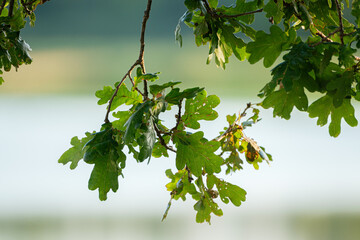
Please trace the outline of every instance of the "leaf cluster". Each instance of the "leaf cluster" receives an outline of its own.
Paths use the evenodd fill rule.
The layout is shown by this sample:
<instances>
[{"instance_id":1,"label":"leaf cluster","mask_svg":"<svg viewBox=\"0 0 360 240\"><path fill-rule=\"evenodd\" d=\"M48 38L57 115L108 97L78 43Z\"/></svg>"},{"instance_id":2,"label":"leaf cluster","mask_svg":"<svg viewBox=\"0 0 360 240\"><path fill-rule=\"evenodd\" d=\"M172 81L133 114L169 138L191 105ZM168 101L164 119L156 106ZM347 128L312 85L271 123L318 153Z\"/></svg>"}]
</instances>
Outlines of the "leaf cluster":
<instances>
[{"instance_id":1,"label":"leaf cluster","mask_svg":"<svg viewBox=\"0 0 360 240\"><path fill-rule=\"evenodd\" d=\"M0 8L0 86L4 81L2 75L4 71L9 72L13 66L17 70L21 64L29 64L33 61L29 53L31 50L30 46L20 37L20 30L24 28L26 23L27 17L33 27L36 18L34 12L34 11L39 4L42 4L49 0L2 0Z\"/></svg>"},{"instance_id":2,"label":"leaf cluster","mask_svg":"<svg viewBox=\"0 0 360 240\"><path fill-rule=\"evenodd\" d=\"M187 11L180 20L176 33L176 39L181 40L179 28L182 21L194 30L195 42L198 46L208 44L210 49L208 60L215 54L215 64L223 68L233 53L240 61L247 59L252 65L262 60L265 68L271 67L282 54L284 59L271 70L272 78L261 90L259 96L264 98L262 104L263 108L274 108L273 114L288 120L294 107L301 111L307 111L310 117L319 117L318 125L322 126L327 123L327 119L331 116L329 131L330 135L334 137L339 136L342 117L351 126L357 126L358 123L354 116L354 109L352 101L359 101L360 97L359 68L360 58L355 55L360 45L360 32L359 28L360 10L359 1L355 0L349 6L349 1L331 0L296 1L290 0L249 1L237 0L230 6L221 5L217 0L210 1L204 0L184 0ZM263 11L269 23L269 33L262 30L256 30L251 26L256 14ZM352 23L344 17L343 12L345 6L351 9L351 13L355 19ZM309 104L309 93L321 93L320 99ZM299 37L297 32L306 30L308 37ZM331 104L325 108L320 107L324 101Z\"/></svg>"},{"instance_id":3,"label":"leaf cluster","mask_svg":"<svg viewBox=\"0 0 360 240\"><path fill-rule=\"evenodd\" d=\"M223 165L228 167L227 173L234 172L242 168L243 162L239 156L244 155L248 163L258 168L258 163L268 159L266 153L257 145L255 141L245 136L243 130L258 121L258 110L249 104L241 116L228 116L229 126L216 138L210 140L206 139L203 132L198 130L202 120L213 121L219 116L214 109L220 104L220 99L214 95L208 95L204 89L198 87L182 90L177 87L181 82L168 82L160 85L155 83L147 85L149 81L153 82L157 80L159 73L144 74L139 67L131 89L123 83L118 83L113 87L107 86L95 93L99 99L98 104L108 104L108 109L112 114L113 120L104 123L99 132L87 133L85 137L81 139L74 137L71 141L72 147L63 154L58 161L63 164L71 163L70 168L75 169L81 159L86 163L94 165L88 184L90 190L98 189L100 200L106 200L108 191L116 192L119 186L118 176L123 175L127 160L126 149L137 162L150 161L152 157L156 158L173 156L177 171L174 175L170 169L165 172L171 182L166 185L171 197L168 207L164 215L166 217L171 205L171 200L185 199L188 193L196 202L194 206L197 222L210 222L211 213L221 217L222 212L215 200L219 195L222 202L227 204L230 200L235 206L239 206L245 199L245 192L242 188L224 181L215 175L222 172ZM175 118L175 126L166 126L161 119L160 114L171 110L174 106L179 111ZM253 116L245 121L241 120L246 114L246 110L253 109ZM144 82L147 91L140 91L138 87L140 83ZM122 106L128 110L117 110ZM235 161L232 154L236 154L237 159ZM147 96L145 92L149 92L152 96ZM202 180L205 176L207 183Z\"/></svg>"}]
</instances>

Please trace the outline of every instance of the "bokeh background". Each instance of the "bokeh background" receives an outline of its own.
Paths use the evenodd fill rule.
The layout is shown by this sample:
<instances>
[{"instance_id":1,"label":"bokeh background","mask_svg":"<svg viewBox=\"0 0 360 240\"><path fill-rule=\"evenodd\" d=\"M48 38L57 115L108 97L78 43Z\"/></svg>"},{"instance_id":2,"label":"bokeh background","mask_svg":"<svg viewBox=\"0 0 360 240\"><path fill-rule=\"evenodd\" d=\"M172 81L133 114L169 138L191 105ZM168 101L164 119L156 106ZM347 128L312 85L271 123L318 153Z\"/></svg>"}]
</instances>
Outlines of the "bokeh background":
<instances>
[{"instance_id":1,"label":"bokeh background","mask_svg":"<svg viewBox=\"0 0 360 240\"><path fill-rule=\"evenodd\" d=\"M70 139L74 136L82 136L87 131L98 130L104 118L105 106L97 106L94 92L119 80L138 56L139 34L142 16L146 4L145 0L129 1L65 0L59 1L53 0L37 8L37 20L34 29L27 26L22 37L32 46L34 63L4 75L5 82L0 89L0 239L8 240L19 239L173 239L237 239L260 240L264 239L285 240L289 239L344 240L360 239L360 185L359 128L350 128L344 124L341 135L335 139L329 136L326 127L318 127L315 120L295 110L291 120L273 119L271 110L262 110L262 121L246 133L273 154L274 161L270 166L263 164L258 171L246 164L244 171L226 177L231 182L243 187L247 192L247 201L238 208L230 205L220 204L224 211L224 217L212 217L212 225L195 223L194 200L173 202L167 220L160 222L170 197L164 186L168 181L163 171L169 168L175 169L173 155L168 159L152 159L150 164L138 164L130 157L117 193L109 193L107 202L99 202L97 191L89 191L86 186L92 167L81 162L75 171L57 163L58 158L70 147ZM208 50L207 46L196 47L190 29L183 25L184 44L180 49L174 40L174 29L185 10L182 1L154 0L147 31L145 59L148 72L162 72L160 81L183 81L183 87L205 86L209 94L217 94L223 101L217 109L220 117L213 123L203 122L208 138L214 137L226 124L226 115L235 113L244 108L247 102L260 102L256 94L270 78L270 70L263 68L262 63L251 65L232 58L225 71L212 64L205 65ZM267 29L268 21L264 17L255 23L255 27ZM174 112L162 117L170 122ZM357 117L359 108L356 104Z\"/></svg>"}]
</instances>

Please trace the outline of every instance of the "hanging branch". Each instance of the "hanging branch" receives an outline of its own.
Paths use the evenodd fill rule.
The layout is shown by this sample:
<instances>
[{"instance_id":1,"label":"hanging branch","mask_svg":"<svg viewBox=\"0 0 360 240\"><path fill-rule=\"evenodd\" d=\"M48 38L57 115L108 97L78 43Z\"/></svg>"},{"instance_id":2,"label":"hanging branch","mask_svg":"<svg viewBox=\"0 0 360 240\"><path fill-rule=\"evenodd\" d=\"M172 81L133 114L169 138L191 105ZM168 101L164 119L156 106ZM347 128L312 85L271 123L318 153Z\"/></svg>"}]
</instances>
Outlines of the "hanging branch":
<instances>
[{"instance_id":1,"label":"hanging branch","mask_svg":"<svg viewBox=\"0 0 360 240\"><path fill-rule=\"evenodd\" d=\"M131 78L131 74L135 67L139 65L142 69L143 73L145 73L144 57L145 41L145 33L147 21L149 18L151 8L152 0L148 0L147 7L144 13L142 24L140 42L140 51L138 59L135 62L126 73L123 77L122 79L116 87L115 91L110 100L108 105L106 114L104 122L109 124L109 115L113 101L117 94L120 87L127 77L133 82ZM144 94L140 93L144 96L144 100L148 98L147 82L148 81L144 80Z\"/></svg>"}]
</instances>

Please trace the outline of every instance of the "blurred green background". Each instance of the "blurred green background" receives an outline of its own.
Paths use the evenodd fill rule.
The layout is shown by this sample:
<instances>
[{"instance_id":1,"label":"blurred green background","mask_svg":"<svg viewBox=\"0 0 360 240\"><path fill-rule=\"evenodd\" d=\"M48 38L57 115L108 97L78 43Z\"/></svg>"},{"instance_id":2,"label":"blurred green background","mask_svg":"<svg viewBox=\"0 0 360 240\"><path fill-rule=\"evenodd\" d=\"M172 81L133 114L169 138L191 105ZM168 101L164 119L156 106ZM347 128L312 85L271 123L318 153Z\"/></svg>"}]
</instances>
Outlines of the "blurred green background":
<instances>
[{"instance_id":1,"label":"blurred green background","mask_svg":"<svg viewBox=\"0 0 360 240\"><path fill-rule=\"evenodd\" d=\"M325 128L316 127L315 120L295 111L293 119L289 121L273 119L271 111L263 111L263 120L248 134L273 153L275 161L270 167L263 165L258 172L248 167L237 176L231 176L231 181L245 188L248 193L248 199L240 208L222 205L225 214L222 218L213 217L212 225L196 224L191 199L186 203L174 202L166 222L159 222L169 197L164 187L167 182L164 172L166 168L173 168L173 158L154 160L148 165L138 165L129 161L125 178L120 180L120 188L118 193L110 195L106 202L100 202L97 198L97 193L87 190L86 182L92 167L82 164L74 171L57 163L57 159L68 147L72 136L98 129L105 115L104 106L97 106L94 92L119 80L138 56L140 26L146 1L84 0L52 0L37 9L37 20L34 29L27 26L22 35L32 48L33 63L4 75L5 82L0 88L0 163L0 239L182 239L186 238L229 239L276 239L345 240L360 239L360 177L357 170L360 166L359 157L354 152L358 147L359 128L344 127L340 138L330 139ZM161 72L160 81L183 81L183 88L199 86L206 87L208 93L220 96L224 103L218 109L220 117L215 125L205 125L205 129L215 135L225 124L225 115L239 111L249 101L258 102L257 93L270 78L270 70L262 67L262 63L251 65L232 58L225 71L216 67L214 63L206 66L208 47L196 47L190 30L183 24L184 45L180 49L174 40L174 29L185 8L182 1L157 0L153 2L153 8L147 30L145 56L147 72ZM253 25L258 28L265 28L270 23L264 18Z\"/></svg>"}]
</instances>

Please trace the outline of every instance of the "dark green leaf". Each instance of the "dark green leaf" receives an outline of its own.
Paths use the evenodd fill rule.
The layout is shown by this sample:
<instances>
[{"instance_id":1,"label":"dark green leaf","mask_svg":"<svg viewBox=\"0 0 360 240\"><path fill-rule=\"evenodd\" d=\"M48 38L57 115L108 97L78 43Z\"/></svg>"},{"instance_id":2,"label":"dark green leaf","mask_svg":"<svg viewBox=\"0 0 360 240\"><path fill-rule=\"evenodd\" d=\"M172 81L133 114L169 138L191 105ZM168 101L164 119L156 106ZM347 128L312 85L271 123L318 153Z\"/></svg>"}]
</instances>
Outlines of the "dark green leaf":
<instances>
[{"instance_id":1,"label":"dark green leaf","mask_svg":"<svg viewBox=\"0 0 360 240\"><path fill-rule=\"evenodd\" d=\"M167 83L160 85L158 85L154 84L149 86L150 90L150 93L154 95L155 97L156 95L156 94L161 92L163 90L167 88L172 87L181 83L182 82L167 82Z\"/></svg>"},{"instance_id":2,"label":"dark green leaf","mask_svg":"<svg viewBox=\"0 0 360 240\"><path fill-rule=\"evenodd\" d=\"M307 97L304 92L304 88L297 84L293 86L291 91L287 92L283 89L273 92L266 97L262 103L262 106L266 109L270 108L270 107L274 108L273 115L276 116L280 116L281 118L290 119L290 115L295 105L300 111L306 111L308 106L308 101Z\"/></svg>"},{"instance_id":3,"label":"dark green leaf","mask_svg":"<svg viewBox=\"0 0 360 240\"><path fill-rule=\"evenodd\" d=\"M250 42L247 46L246 51L251 54L248 59L251 64L253 64L264 58L264 66L269 67L273 64L278 57L282 51L286 49L291 39L287 37L285 33L277 26L273 25L270 29L270 34L266 34L266 33L262 31L258 31L256 34L256 39L254 42Z\"/></svg>"},{"instance_id":4,"label":"dark green leaf","mask_svg":"<svg viewBox=\"0 0 360 240\"><path fill-rule=\"evenodd\" d=\"M94 134L94 137L85 145L87 148L84 157L84 162L91 164L95 164L95 165L90 177L88 186L90 190L94 190L99 189L99 199L103 201L107 199L107 194L111 188L113 192L116 192L118 188L118 177L121 173L121 169L119 165L120 163L122 168L125 167L125 161L126 157L121 151L121 147L114 139L114 133L111 124L104 124L103 126L104 130L101 131Z\"/></svg>"},{"instance_id":5,"label":"dark green leaf","mask_svg":"<svg viewBox=\"0 0 360 240\"><path fill-rule=\"evenodd\" d=\"M168 103L178 105L183 99L187 99L195 97L198 93L202 91L205 88L194 87L196 88L193 88L187 89L181 92L179 88L174 88L166 95L165 99Z\"/></svg>"},{"instance_id":6,"label":"dark green leaf","mask_svg":"<svg viewBox=\"0 0 360 240\"><path fill-rule=\"evenodd\" d=\"M143 119L144 113L148 112L153 103L152 101L147 101L145 102L137 105L135 111L127 121L124 126L126 127L126 129L123 140L127 144L133 142L135 138L135 134L137 130L143 123Z\"/></svg>"}]
</instances>

